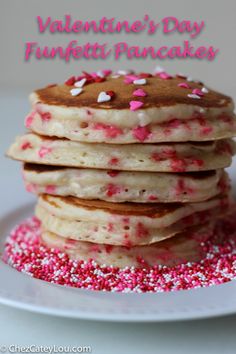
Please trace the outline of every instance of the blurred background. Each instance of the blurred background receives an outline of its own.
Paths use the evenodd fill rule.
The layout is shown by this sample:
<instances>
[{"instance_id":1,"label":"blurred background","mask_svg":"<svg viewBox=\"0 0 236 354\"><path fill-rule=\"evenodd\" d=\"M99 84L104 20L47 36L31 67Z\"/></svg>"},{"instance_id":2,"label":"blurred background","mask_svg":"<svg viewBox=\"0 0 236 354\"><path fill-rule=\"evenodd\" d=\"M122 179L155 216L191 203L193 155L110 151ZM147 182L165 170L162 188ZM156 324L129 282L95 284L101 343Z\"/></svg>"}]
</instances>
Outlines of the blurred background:
<instances>
[{"instance_id":1,"label":"blurred background","mask_svg":"<svg viewBox=\"0 0 236 354\"><path fill-rule=\"evenodd\" d=\"M236 51L235 41L236 25L235 17L236 9L236 0L219 1L205 0L148 0L142 1L136 0L39 0L0 0L0 41L1 45L0 66L1 70L0 81L0 87L7 89L31 90L52 82L61 82L71 74L78 73L83 69L93 71L103 68L117 69L122 68L133 68L144 71L150 71L157 65L163 66L172 73L182 72L205 81L211 86L234 96L236 95L235 65ZM145 59L128 60L124 57L115 62L111 55L107 60L71 60L68 64L58 58L52 60L44 59L40 60L32 59L28 62L24 61L25 42L30 41L38 42L41 46L45 45L52 46L64 46L70 41L75 39L80 44L97 42L113 44L117 42L124 41L134 45L159 47L163 45L180 45L184 40L189 39L197 47L201 45L212 46L221 49L215 60L211 63L206 60L190 59L165 60ZM104 16L108 18L114 17L118 20L128 20L132 21L142 19L146 13L155 20L159 20L167 16L174 16L181 20L205 21L205 27L202 33L193 40L186 34L174 34L164 35L158 31L154 35L140 34L95 34L91 32L84 34L49 33L39 34L36 16L40 15L44 19L50 16L54 19L63 19L65 14L70 14L74 20L98 20Z\"/></svg>"}]
</instances>

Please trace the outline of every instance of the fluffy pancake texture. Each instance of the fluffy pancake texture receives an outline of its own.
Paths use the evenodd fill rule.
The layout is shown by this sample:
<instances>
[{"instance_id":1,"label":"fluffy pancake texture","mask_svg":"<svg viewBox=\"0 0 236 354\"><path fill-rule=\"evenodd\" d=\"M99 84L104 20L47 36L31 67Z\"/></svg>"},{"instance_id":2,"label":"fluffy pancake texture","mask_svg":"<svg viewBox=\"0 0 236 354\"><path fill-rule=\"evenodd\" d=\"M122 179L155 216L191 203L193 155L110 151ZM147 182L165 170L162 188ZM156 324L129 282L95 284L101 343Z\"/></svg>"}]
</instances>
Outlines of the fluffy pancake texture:
<instances>
[{"instance_id":1,"label":"fluffy pancake texture","mask_svg":"<svg viewBox=\"0 0 236 354\"><path fill-rule=\"evenodd\" d=\"M67 118L64 119L52 118L45 122L43 115L38 113L37 111L33 111L27 118L32 117L31 130L39 134L49 136L56 136L60 138L65 138L76 141L87 142L92 142L116 144L142 143L169 142L202 141L207 141L231 137L236 134L236 121L235 117L223 113L217 118L206 119L197 114L190 119L181 119L173 118L166 122L155 124L145 124L145 116L140 115L140 124L133 127L122 127L118 124L112 124L102 122L97 122L92 118L87 118L79 123L77 119Z\"/></svg>"},{"instance_id":2,"label":"fluffy pancake texture","mask_svg":"<svg viewBox=\"0 0 236 354\"><path fill-rule=\"evenodd\" d=\"M184 173L180 174L137 172L132 172L108 170L83 169L52 167L44 165L28 164L24 164L23 175L27 191L39 194L45 193L62 196L72 196L84 199L98 199L113 202L125 202L152 203L161 202L165 203L174 202L196 202L205 200L226 191L229 185L229 180L227 174L223 170L195 173Z\"/></svg>"},{"instance_id":3,"label":"fluffy pancake texture","mask_svg":"<svg viewBox=\"0 0 236 354\"><path fill-rule=\"evenodd\" d=\"M204 250L201 246L201 242L205 242L213 233L212 223L204 226L190 228L187 232L179 234L173 238L146 246L135 246L133 247L117 246L98 244L84 241L77 241L70 238L66 239L51 232L43 230L41 236L42 240L47 246L59 249L68 254L71 259L75 259L87 261L92 259L97 263L101 265L105 264L122 268L127 267L143 267L161 265L173 266L181 263L192 262L196 262L204 257Z\"/></svg>"},{"instance_id":4,"label":"fluffy pancake texture","mask_svg":"<svg viewBox=\"0 0 236 354\"><path fill-rule=\"evenodd\" d=\"M130 171L180 172L213 170L226 167L230 165L232 160L232 156L235 152L235 144L232 140L228 139L211 142L199 143L152 144L134 144L124 145L102 144L91 144L72 141L65 139L48 138L34 134L27 134L17 138L8 151L8 156L21 161L59 166L85 167L89 168L123 170Z\"/></svg>"},{"instance_id":5,"label":"fluffy pancake texture","mask_svg":"<svg viewBox=\"0 0 236 354\"><path fill-rule=\"evenodd\" d=\"M189 226L201 224L216 216L226 212L231 203L231 198L227 196L216 197L204 202L183 204L179 203L165 204L144 204L122 203L119 204L102 201L92 201L80 199L72 197L62 197L47 195L43 195L39 197L36 209L36 215L42 223L43 228L54 233L66 238L71 238L76 240L107 244L127 246L151 244L163 240L183 231Z\"/></svg>"},{"instance_id":6,"label":"fluffy pancake texture","mask_svg":"<svg viewBox=\"0 0 236 354\"><path fill-rule=\"evenodd\" d=\"M135 84L140 77L140 73L116 77L109 76L102 78L103 82L89 82L88 77L84 76L85 82L80 94L72 96L73 85L53 85L35 91L30 97L33 110L26 119L26 127L39 134L62 137L78 141L123 144L138 142L144 142L148 143L159 142L187 141L203 141L231 137L236 134L236 122L233 110L234 106L231 98L215 91L205 88L202 83L190 82L182 77L171 77L167 80L162 79L159 75L144 78L145 84ZM98 97L102 92L107 93L113 92L109 101L99 102ZM136 101L141 104L141 108L133 111L130 107L132 101ZM199 93L198 98L193 92Z\"/></svg>"}]
</instances>

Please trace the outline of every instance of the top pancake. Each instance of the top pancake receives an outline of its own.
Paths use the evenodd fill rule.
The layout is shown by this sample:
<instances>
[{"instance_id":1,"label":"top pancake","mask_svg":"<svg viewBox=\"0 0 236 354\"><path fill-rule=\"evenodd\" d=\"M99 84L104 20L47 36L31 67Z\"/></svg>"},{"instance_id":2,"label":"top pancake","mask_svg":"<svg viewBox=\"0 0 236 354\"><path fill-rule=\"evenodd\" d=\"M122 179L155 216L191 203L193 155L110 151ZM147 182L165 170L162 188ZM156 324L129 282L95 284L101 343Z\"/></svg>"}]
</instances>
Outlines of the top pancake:
<instances>
[{"instance_id":1,"label":"top pancake","mask_svg":"<svg viewBox=\"0 0 236 354\"><path fill-rule=\"evenodd\" d=\"M83 92L77 96L72 96L70 91L74 85L64 85L49 86L35 91L38 101L45 104L51 105L71 107L89 107L99 109L129 109L129 101L136 99L133 95L134 90L138 88L144 89L148 96L143 97L138 97L138 101L144 102L143 109L166 106L170 106L178 104L195 105L206 108L211 107L222 107L227 106L233 102L231 98L216 91L211 90L205 95L197 100L187 96L192 93L193 89L202 89L203 83L189 82L185 79L177 77L165 80L157 76L150 77L146 78L146 85L124 84L125 77L121 76L117 78L113 78L109 76L102 82L97 82L85 84ZM97 103L98 94L103 91L105 92L112 91L116 94L109 102ZM177 85L184 82L188 84L191 88L182 88Z\"/></svg>"}]
</instances>

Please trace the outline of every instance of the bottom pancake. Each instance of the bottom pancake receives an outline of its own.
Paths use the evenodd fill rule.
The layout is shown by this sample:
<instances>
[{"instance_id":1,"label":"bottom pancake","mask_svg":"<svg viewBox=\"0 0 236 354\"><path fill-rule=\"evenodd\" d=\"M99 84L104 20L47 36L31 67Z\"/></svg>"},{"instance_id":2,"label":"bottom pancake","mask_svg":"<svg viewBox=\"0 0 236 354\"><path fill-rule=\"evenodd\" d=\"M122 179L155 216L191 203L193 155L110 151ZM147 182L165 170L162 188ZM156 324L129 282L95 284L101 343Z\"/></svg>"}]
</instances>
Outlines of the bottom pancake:
<instances>
[{"instance_id":1,"label":"bottom pancake","mask_svg":"<svg viewBox=\"0 0 236 354\"><path fill-rule=\"evenodd\" d=\"M80 241L86 241L96 243L123 246L148 245L171 237L178 233L183 232L188 226L200 225L224 214L228 210L231 203L231 197L227 196L222 196L216 197L204 202L184 204L179 203L165 204L155 204L111 203L99 201L92 201L69 197L62 197L46 195L41 195L36 206L36 215L41 222L44 229L61 236L65 238L70 238Z\"/></svg>"},{"instance_id":2,"label":"bottom pancake","mask_svg":"<svg viewBox=\"0 0 236 354\"><path fill-rule=\"evenodd\" d=\"M112 266L121 268L128 267L149 267L159 265L174 266L183 263L192 262L196 262L204 258L205 254L204 247L202 247L202 242L204 242L213 235L214 222L200 227L189 228L187 232L179 234L170 239L146 246L140 246L130 247L106 245L74 240L70 238L66 239L48 231L43 230L41 236L43 243L52 248L57 248L69 255L71 259L86 261L93 260L98 264Z\"/></svg>"}]
</instances>

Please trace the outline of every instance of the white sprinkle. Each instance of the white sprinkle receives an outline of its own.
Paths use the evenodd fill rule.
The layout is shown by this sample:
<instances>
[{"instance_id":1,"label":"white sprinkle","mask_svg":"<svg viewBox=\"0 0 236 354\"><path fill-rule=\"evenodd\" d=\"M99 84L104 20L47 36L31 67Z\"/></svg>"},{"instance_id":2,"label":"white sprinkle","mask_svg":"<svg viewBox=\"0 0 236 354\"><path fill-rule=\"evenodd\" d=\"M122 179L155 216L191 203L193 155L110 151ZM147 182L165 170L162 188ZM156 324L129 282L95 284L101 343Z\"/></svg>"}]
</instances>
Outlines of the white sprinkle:
<instances>
[{"instance_id":1,"label":"white sprinkle","mask_svg":"<svg viewBox=\"0 0 236 354\"><path fill-rule=\"evenodd\" d=\"M115 79L120 77L120 75L113 75L110 77Z\"/></svg>"},{"instance_id":2,"label":"white sprinkle","mask_svg":"<svg viewBox=\"0 0 236 354\"><path fill-rule=\"evenodd\" d=\"M156 66L154 70L155 71L153 72L157 74L165 71L165 69L160 66Z\"/></svg>"},{"instance_id":3,"label":"white sprinkle","mask_svg":"<svg viewBox=\"0 0 236 354\"><path fill-rule=\"evenodd\" d=\"M106 102L111 100L111 96L107 94L105 93L107 92L100 92L98 96L97 102L99 103Z\"/></svg>"},{"instance_id":4,"label":"white sprinkle","mask_svg":"<svg viewBox=\"0 0 236 354\"><path fill-rule=\"evenodd\" d=\"M131 73L131 71L129 70L118 70L117 73L119 75L127 75Z\"/></svg>"},{"instance_id":5,"label":"white sprinkle","mask_svg":"<svg viewBox=\"0 0 236 354\"><path fill-rule=\"evenodd\" d=\"M190 98L196 99L200 99L201 97L195 94L188 94L187 96Z\"/></svg>"},{"instance_id":6,"label":"white sprinkle","mask_svg":"<svg viewBox=\"0 0 236 354\"><path fill-rule=\"evenodd\" d=\"M72 96L76 96L80 94L83 90L82 88L75 88L70 90Z\"/></svg>"},{"instance_id":7,"label":"white sprinkle","mask_svg":"<svg viewBox=\"0 0 236 354\"><path fill-rule=\"evenodd\" d=\"M147 81L146 80L145 78L141 79L138 79L133 81L133 84L138 85L145 85Z\"/></svg>"},{"instance_id":8,"label":"white sprinkle","mask_svg":"<svg viewBox=\"0 0 236 354\"><path fill-rule=\"evenodd\" d=\"M208 93L210 91L205 87L204 87L200 90L204 93Z\"/></svg>"},{"instance_id":9,"label":"white sprinkle","mask_svg":"<svg viewBox=\"0 0 236 354\"><path fill-rule=\"evenodd\" d=\"M75 82L74 86L78 88L79 88L83 87L87 80L88 79L84 78L80 80L76 82Z\"/></svg>"},{"instance_id":10,"label":"white sprinkle","mask_svg":"<svg viewBox=\"0 0 236 354\"><path fill-rule=\"evenodd\" d=\"M194 79L193 78L189 76L188 78L187 76L187 81L192 82L194 82Z\"/></svg>"},{"instance_id":11,"label":"white sprinkle","mask_svg":"<svg viewBox=\"0 0 236 354\"><path fill-rule=\"evenodd\" d=\"M100 70L96 72L97 76L98 76L102 78L105 76L101 70Z\"/></svg>"}]
</instances>

